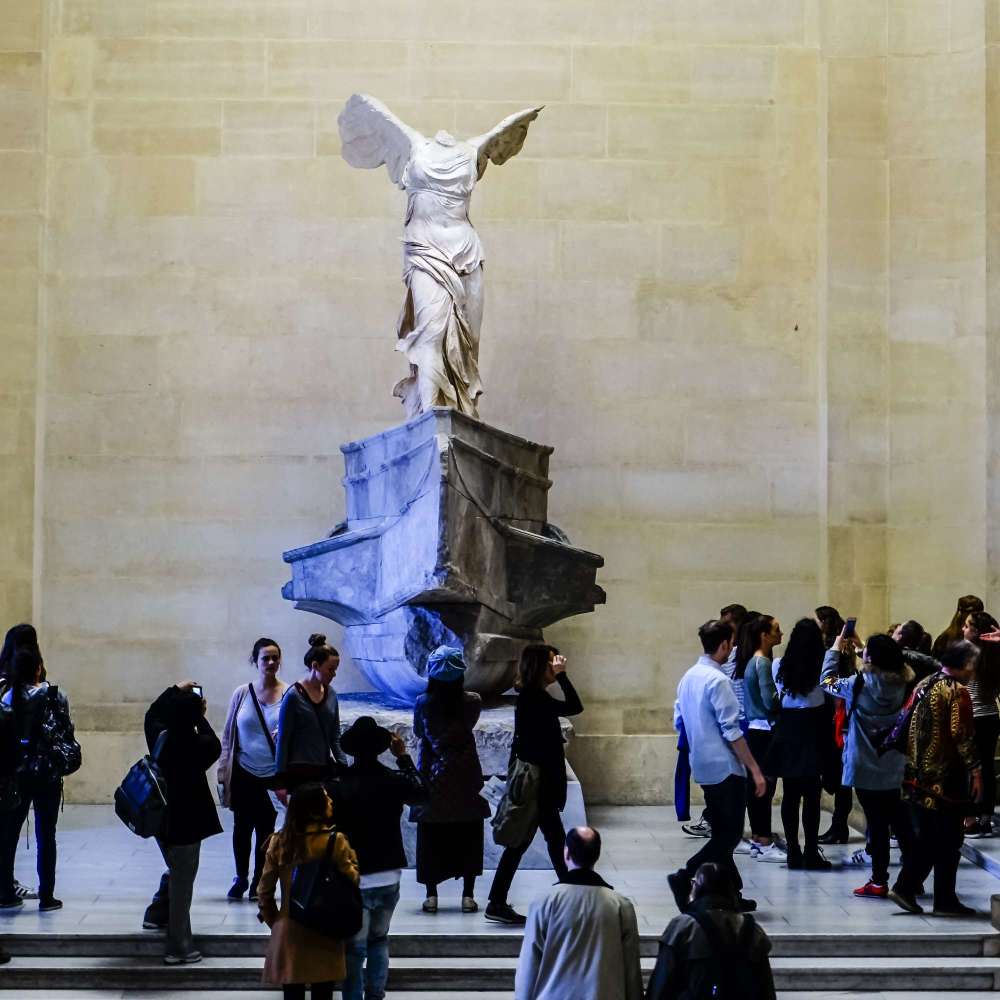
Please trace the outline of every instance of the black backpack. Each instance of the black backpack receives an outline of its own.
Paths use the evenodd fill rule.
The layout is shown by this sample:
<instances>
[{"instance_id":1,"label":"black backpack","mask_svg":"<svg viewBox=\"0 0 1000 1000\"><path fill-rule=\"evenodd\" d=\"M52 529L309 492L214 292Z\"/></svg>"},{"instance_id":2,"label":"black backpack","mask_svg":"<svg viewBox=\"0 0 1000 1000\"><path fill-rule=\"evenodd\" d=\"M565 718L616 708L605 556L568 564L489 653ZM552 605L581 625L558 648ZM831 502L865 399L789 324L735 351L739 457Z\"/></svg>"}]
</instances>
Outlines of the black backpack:
<instances>
[{"instance_id":1,"label":"black backpack","mask_svg":"<svg viewBox=\"0 0 1000 1000\"><path fill-rule=\"evenodd\" d=\"M151 753L145 756L131 767L114 795L116 814L128 828L142 838L159 837L166 833L168 802L166 781L158 761L167 737L165 728L159 735Z\"/></svg>"},{"instance_id":2,"label":"black backpack","mask_svg":"<svg viewBox=\"0 0 1000 1000\"><path fill-rule=\"evenodd\" d=\"M327 937L340 940L351 938L360 930L363 920L362 896L359 887L346 875L337 869L331 859L338 831L333 827L323 858L295 866L292 873L289 904L289 916L299 924Z\"/></svg>"},{"instance_id":3,"label":"black backpack","mask_svg":"<svg viewBox=\"0 0 1000 1000\"><path fill-rule=\"evenodd\" d=\"M79 743L75 738L74 726L56 687L52 684L43 695L44 701L38 713L37 721L24 749L18 767L18 772L41 782L55 782L78 771L82 764L82 751Z\"/></svg>"},{"instance_id":4,"label":"black backpack","mask_svg":"<svg viewBox=\"0 0 1000 1000\"><path fill-rule=\"evenodd\" d=\"M744 914L742 927L735 942L728 942L710 915L710 911L690 910L689 914L698 924L707 937L714 959L705 994L699 994L698 1000L758 1000L761 994L751 959L756 923L751 916Z\"/></svg>"}]
</instances>

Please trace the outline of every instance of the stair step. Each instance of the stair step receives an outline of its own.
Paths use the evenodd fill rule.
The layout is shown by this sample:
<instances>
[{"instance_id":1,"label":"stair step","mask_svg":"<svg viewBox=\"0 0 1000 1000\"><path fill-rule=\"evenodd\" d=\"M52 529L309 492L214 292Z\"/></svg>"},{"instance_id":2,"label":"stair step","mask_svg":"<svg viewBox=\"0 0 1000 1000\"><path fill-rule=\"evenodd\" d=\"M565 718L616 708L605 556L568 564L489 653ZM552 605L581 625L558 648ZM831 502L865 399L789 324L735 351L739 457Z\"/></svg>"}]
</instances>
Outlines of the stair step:
<instances>
[{"instance_id":1,"label":"stair step","mask_svg":"<svg viewBox=\"0 0 1000 1000\"><path fill-rule=\"evenodd\" d=\"M945 957L969 957L1000 953L1000 934L976 932L893 934L792 934L772 933L773 956L782 958L849 956L853 958L902 957L925 958L930 955ZM0 942L14 955L25 958L42 956L105 958L160 958L164 947L162 934L148 931L133 934L62 933L57 935L26 932L0 935ZM392 935L389 942L393 958L460 958L464 959L513 958L519 954L522 936L519 929L491 928L480 933L468 934L429 933ZM268 938L266 933L219 933L197 936L196 945L207 958L259 958L263 956ZM640 942L641 954L647 957L656 957L659 935L643 935Z\"/></svg>"},{"instance_id":2,"label":"stair step","mask_svg":"<svg viewBox=\"0 0 1000 1000\"><path fill-rule=\"evenodd\" d=\"M2 970L3 987L22 990L95 989L133 989L140 983L143 989L204 991L262 989L260 959L208 958L196 965L172 967L144 958L20 957ZM929 992L988 991L1000 987L1000 962L984 957L881 958L847 964L841 955L834 957L773 958L772 965L778 990L819 991L857 991L905 990ZM512 989L516 958L393 958L390 969L390 989L445 992ZM649 958L643 959L644 972L648 974L654 962Z\"/></svg>"}]
</instances>

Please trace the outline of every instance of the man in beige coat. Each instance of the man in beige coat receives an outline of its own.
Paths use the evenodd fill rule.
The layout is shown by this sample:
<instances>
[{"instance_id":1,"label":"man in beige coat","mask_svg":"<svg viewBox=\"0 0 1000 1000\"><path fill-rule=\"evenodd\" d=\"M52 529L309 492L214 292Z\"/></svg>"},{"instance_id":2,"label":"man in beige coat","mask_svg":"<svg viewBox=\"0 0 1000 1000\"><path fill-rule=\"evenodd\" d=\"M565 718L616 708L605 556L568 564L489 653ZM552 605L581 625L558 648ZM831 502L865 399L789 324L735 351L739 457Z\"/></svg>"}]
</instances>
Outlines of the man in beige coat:
<instances>
[{"instance_id":1,"label":"man in beige coat","mask_svg":"<svg viewBox=\"0 0 1000 1000\"><path fill-rule=\"evenodd\" d=\"M642 1000L642 989L637 921L633 903L613 890L593 869L600 855L601 841L598 832L589 826L571 829L566 837L565 858L569 874L556 886L530 905L515 982L515 1000Z\"/></svg>"}]
</instances>

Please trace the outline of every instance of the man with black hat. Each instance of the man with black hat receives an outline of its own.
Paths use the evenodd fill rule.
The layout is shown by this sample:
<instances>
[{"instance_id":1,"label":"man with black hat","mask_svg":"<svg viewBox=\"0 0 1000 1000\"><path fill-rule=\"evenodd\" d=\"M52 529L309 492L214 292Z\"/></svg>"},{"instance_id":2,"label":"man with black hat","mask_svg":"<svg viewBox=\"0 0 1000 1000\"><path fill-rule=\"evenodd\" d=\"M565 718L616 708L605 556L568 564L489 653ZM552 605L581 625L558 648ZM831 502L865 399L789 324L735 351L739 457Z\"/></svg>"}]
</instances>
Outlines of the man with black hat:
<instances>
[{"instance_id":1,"label":"man with black hat","mask_svg":"<svg viewBox=\"0 0 1000 1000\"><path fill-rule=\"evenodd\" d=\"M362 716L341 736L341 749L355 759L335 788L335 821L358 855L364 916L361 931L346 945L347 977L343 986L343 1000L380 1000L384 997L388 972L388 929L394 909L398 902L401 871L407 864L400 827L403 806L426 799L426 789L401 737L381 727L369 716ZM380 763L378 757L388 750L396 760L396 772Z\"/></svg>"}]
</instances>

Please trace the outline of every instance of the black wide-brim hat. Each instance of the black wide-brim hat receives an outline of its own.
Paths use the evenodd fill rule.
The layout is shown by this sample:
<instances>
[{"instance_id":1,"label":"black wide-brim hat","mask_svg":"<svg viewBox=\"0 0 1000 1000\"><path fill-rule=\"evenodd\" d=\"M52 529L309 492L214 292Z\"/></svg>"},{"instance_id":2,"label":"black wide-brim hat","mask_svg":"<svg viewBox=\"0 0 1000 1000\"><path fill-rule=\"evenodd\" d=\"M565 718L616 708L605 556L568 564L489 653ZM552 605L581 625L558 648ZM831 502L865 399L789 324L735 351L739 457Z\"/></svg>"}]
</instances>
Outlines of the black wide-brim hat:
<instances>
[{"instance_id":1,"label":"black wide-brim hat","mask_svg":"<svg viewBox=\"0 0 1000 1000\"><path fill-rule=\"evenodd\" d=\"M341 747L345 753L353 757L373 755L377 756L383 753L390 747L392 733L388 730L379 726L371 716L361 716L341 736Z\"/></svg>"}]
</instances>

